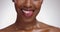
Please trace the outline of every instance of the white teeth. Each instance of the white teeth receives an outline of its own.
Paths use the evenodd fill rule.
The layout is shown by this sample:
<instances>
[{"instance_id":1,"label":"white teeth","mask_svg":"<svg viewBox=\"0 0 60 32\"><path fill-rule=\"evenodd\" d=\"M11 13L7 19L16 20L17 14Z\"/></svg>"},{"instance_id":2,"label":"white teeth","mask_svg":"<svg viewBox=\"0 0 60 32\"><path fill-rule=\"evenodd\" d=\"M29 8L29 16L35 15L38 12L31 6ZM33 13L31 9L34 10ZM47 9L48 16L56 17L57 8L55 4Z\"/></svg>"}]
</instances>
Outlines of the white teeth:
<instances>
[{"instance_id":1,"label":"white teeth","mask_svg":"<svg viewBox=\"0 0 60 32\"><path fill-rule=\"evenodd\" d=\"M27 11L23 10L24 13L30 13L30 11Z\"/></svg>"}]
</instances>

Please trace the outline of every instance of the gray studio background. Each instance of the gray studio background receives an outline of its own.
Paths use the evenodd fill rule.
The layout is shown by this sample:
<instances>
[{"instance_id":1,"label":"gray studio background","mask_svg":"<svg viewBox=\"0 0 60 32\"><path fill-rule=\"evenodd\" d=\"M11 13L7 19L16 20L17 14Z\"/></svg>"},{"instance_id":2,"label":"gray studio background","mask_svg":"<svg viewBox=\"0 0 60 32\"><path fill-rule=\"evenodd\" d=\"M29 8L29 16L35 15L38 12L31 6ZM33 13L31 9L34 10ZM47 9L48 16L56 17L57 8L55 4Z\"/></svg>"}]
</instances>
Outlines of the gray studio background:
<instances>
[{"instance_id":1,"label":"gray studio background","mask_svg":"<svg viewBox=\"0 0 60 32\"><path fill-rule=\"evenodd\" d=\"M47 24L50 25L57 27L60 27L60 0L44 0L42 5L41 12L38 14L37 19L37 20ZM15 10L14 7L12 0L0 0L0 29L6 28L8 26L14 23L15 23L16 19L16 15L17 15Z\"/></svg>"}]
</instances>

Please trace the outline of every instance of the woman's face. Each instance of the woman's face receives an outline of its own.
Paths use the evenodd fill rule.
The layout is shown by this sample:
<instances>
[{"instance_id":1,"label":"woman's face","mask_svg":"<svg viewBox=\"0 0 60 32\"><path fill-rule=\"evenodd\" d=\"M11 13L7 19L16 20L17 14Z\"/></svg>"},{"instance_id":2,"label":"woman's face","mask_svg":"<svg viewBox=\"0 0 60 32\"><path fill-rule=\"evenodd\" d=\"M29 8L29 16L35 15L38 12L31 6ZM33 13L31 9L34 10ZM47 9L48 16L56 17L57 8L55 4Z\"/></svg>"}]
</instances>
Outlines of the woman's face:
<instances>
[{"instance_id":1,"label":"woman's face","mask_svg":"<svg viewBox=\"0 0 60 32\"><path fill-rule=\"evenodd\" d=\"M18 15L22 18L20 19L23 19L25 21L31 21L36 18L36 17L39 12L43 1L41 0L13 0L14 2L17 14Z\"/></svg>"}]
</instances>

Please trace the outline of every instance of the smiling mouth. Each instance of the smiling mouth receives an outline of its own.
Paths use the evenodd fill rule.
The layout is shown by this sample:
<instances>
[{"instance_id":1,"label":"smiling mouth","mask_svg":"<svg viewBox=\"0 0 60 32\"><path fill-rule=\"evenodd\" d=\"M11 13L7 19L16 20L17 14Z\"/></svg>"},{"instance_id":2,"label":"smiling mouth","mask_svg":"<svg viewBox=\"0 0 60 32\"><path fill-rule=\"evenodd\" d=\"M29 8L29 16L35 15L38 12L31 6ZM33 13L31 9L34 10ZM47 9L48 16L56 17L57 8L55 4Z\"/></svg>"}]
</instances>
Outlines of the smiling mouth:
<instances>
[{"instance_id":1,"label":"smiling mouth","mask_svg":"<svg viewBox=\"0 0 60 32\"><path fill-rule=\"evenodd\" d=\"M29 8L27 9L21 9L22 12L25 17L31 17L33 15L34 11L35 10Z\"/></svg>"}]
</instances>

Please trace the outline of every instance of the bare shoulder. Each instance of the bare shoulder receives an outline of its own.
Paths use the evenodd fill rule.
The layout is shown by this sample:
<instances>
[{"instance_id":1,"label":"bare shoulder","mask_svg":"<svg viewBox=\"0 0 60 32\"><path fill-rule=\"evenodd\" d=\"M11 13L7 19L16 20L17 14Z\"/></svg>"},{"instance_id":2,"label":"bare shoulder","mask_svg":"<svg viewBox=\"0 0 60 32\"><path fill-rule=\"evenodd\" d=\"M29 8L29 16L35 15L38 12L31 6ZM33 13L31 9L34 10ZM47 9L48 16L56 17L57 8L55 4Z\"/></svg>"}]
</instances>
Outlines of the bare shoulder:
<instances>
[{"instance_id":1,"label":"bare shoulder","mask_svg":"<svg viewBox=\"0 0 60 32\"><path fill-rule=\"evenodd\" d=\"M50 26L50 32L60 32L60 28L56 27Z\"/></svg>"},{"instance_id":2,"label":"bare shoulder","mask_svg":"<svg viewBox=\"0 0 60 32\"><path fill-rule=\"evenodd\" d=\"M0 29L0 32L6 32L13 31L15 27L13 26L15 25L11 25L3 29Z\"/></svg>"},{"instance_id":3,"label":"bare shoulder","mask_svg":"<svg viewBox=\"0 0 60 32\"><path fill-rule=\"evenodd\" d=\"M50 32L60 32L60 28L49 25L41 22L39 25L44 29L45 28L46 30L46 27L49 31Z\"/></svg>"}]
</instances>

